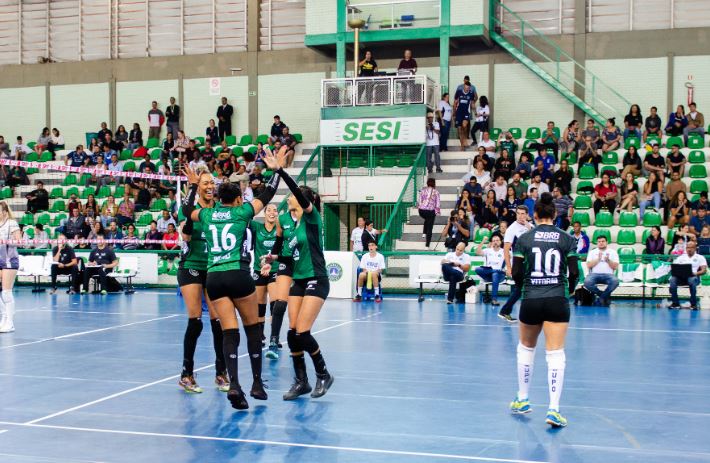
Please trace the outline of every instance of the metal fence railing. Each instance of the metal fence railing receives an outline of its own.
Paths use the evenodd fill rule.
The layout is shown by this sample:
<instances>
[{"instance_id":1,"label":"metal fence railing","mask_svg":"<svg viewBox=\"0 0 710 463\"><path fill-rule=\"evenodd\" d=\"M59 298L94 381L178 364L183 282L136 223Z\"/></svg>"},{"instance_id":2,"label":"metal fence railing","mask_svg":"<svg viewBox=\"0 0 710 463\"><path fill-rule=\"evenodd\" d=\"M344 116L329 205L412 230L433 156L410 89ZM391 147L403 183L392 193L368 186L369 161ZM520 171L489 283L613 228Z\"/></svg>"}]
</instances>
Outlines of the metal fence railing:
<instances>
[{"instance_id":1,"label":"metal fence railing","mask_svg":"<svg viewBox=\"0 0 710 463\"><path fill-rule=\"evenodd\" d=\"M418 157L423 145L412 145L376 146L325 146L321 147L320 165L322 177L344 176L404 175L408 175L414 166L421 167L425 166L425 159Z\"/></svg>"},{"instance_id":2,"label":"metal fence railing","mask_svg":"<svg viewBox=\"0 0 710 463\"><path fill-rule=\"evenodd\" d=\"M321 99L322 107L336 107L359 106L417 104L427 104L434 107L438 99L435 82L424 75L394 75L388 76L326 79L322 80Z\"/></svg>"}]
</instances>

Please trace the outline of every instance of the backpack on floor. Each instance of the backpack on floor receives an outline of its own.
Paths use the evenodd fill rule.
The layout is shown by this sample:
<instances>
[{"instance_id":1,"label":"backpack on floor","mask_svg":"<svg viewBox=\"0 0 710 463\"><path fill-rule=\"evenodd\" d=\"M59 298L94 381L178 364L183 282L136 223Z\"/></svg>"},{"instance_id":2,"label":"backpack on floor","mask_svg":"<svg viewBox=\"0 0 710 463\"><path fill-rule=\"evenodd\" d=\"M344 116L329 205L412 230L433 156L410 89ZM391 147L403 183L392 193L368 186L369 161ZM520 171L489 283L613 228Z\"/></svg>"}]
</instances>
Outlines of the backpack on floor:
<instances>
[{"instance_id":1,"label":"backpack on floor","mask_svg":"<svg viewBox=\"0 0 710 463\"><path fill-rule=\"evenodd\" d=\"M106 292L112 292L110 293L123 291L123 286L119 283L117 279L113 277L107 277L106 282Z\"/></svg>"},{"instance_id":2,"label":"backpack on floor","mask_svg":"<svg viewBox=\"0 0 710 463\"><path fill-rule=\"evenodd\" d=\"M574 292L575 305L588 306L593 305L595 298L594 294L584 287L580 287Z\"/></svg>"}]
</instances>

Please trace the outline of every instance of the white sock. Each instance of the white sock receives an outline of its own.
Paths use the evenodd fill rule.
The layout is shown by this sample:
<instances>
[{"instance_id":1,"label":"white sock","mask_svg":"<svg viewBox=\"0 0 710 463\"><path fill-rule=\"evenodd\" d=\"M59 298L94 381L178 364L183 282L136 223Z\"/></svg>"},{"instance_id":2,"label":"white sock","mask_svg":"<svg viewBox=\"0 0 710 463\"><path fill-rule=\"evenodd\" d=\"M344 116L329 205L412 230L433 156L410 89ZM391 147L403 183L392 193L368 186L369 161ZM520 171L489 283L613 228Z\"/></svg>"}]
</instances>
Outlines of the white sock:
<instances>
[{"instance_id":1,"label":"white sock","mask_svg":"<svg viewBox=\"0 0 710 463\"><path fill-rule=\"evenodd\" d=\"M517 361L518 381L519 387L517 396L518 400L524 400L529 398L529 388L533 372L535 348L530 348L523 345L519 342L517 349Z\"/></svg>"},{"instance_id":2,"label":"white sock","mask_svg":"<svg viewBox=\"0 0 710 463\"><path fill-rule=\"evenodd\" d=\"M6 322L7 318L7 311L4 303L2 299L2 297L0 297L0 328L4 326Z\"/></svg>"},{"instance_id":3,"label":"white sock","mask_svg":"<svg viewBox=\"0 0 710 463\"><path fill-rule=\"evenodd\" d=\"M3 326L8 328L14 326L14 322L15 304L13 295L12 290L3 290L0 294L5 307L5 314Z\"/></svg>"},{"instance_id":4,"label":"white sock","mask_svg":"<svg viewBox=\"0 0 710 463\"><path fill-rule=\"evenodd\" d=\"M361 286L357 288L357 294L359 297L362 293L363 287Z\"/></svg>"},{"instance_id":5,"label":"white sock","mask_svg":"<svg viewBox=\"0 0 710 463\"><path fill-rule=\"evenodd\" d=\"M563 386L566 361L565 352L563 348L558 350L546 351L546 359L548 366L548 384L550 400L549 409L559 411L559 404Z\"/></svg>"},{"instance_id":6,"label":"white sock","mask_svg":"<svg viewBox=\"0 0 710 463\"><path fill-rule=\"evenodd\" d=\"M379 286L376 286L374 289L374 291L375 295L379 295L380 294L380 290Z\"/></svg>"}]
</instances>

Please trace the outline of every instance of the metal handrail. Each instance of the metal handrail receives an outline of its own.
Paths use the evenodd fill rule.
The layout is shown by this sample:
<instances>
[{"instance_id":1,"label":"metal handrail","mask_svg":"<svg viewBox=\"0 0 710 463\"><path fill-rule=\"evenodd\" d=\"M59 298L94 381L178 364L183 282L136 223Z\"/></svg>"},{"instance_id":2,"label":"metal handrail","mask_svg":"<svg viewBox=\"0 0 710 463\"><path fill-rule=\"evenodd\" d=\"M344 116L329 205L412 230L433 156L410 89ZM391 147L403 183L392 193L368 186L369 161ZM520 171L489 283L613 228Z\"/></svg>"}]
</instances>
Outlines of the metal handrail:
<instances>
[{"instance_id":1,"label":"metal handrail","mask_svg":"<svg viewBox=\"0 0 710 463\"><path fill-rule=\"evenodd\" d=\"M426 104L433 105L436 100L436 85L435 81L423 74L417 75L387 75L360 77L353 77L321 79L321 108L338 107L369 106L403 104ZM375 102L364 103L360 101L358 92L356 91L358 82L371 82L381 83L387 86L387 96L386 100ZM413 84L422 86L421 102L415 102L409 101L397 102L397 87L394 83L402 81L409 81ZM338 100L334 103L328 103L328 95L331 89L335 89L347 92L342 95L338 95Z\"/></svg>"}]
</instances>

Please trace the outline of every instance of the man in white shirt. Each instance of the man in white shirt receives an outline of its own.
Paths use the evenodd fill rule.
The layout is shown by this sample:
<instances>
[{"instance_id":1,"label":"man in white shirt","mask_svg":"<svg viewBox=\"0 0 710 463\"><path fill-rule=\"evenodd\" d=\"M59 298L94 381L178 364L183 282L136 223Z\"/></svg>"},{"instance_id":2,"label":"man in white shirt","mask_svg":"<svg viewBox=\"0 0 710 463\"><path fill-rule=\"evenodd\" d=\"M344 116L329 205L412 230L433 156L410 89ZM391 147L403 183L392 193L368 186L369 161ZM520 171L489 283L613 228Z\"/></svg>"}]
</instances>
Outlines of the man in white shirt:
<instances>
[{"instance_id":1,"label":"man in white shirt","mask_svg":"<svg viewBox=\"0 0 710 463\"><path fill-rule=\"evenodd\" d=\"M608 248L607 238L600 235L597 239L597 248L593 249L588 253L586 262L589 272L584 282L584 287L597 297L600 305L609 306L611 293L618 287L619 283L618 278L614 274L619 265L619 258L618 254L614 249ZM597 286L604 283L607 287L602 293Z\"/></svg>"},{"instance_id":2,"label":"man in white shirt","mask_svg":"<svg viewBox=\"0 0 710 463\"><path fill-rule=\"evenodd\" d=\"M426 160L428 172L432 173L435 164L437 173L444 172L441 168L440 151L439 153L440 145L440 131L441 129L439 123L434 118L434 113L427 113L426 130Z\"/></svg>"},{"instance_id":3,"label":"man in white shirt","mask_svg":"<svg viewBox=\"0 0 710 463\"><path fill-rule=\"evenodd\" d=\"M479 149L481 147L485 148L486 152L490 157L495 159L496 155L496 145L495 141L491 140L488 132L482 132L482 138L478 145Z\"/></svg>"},{"instance_id":4,"label":"man in white shirt","mask_svg":"<svg viewBox=\"0 0 710 463\"><path fill-rule=\"evenodd\" d=\"M482 241L476 249L476 255L484 256L484 265L476 268L475 273L485 281L492 283L492 297L491 304L495 306L499 305L497 300L499 284L505 280L505 272L503 269L505 262L504 250L501 247L501 238L497 235L493 235L490 240L491 245L485 249L482 248L488 241L488 236L484 237Z\"/></svg>"},{"instance_id":5,"label":"man in white shirt","mask_svg":"<svg viewBox=\"0 0 710 463\"><path fill-rule=\"evenodd\" d=\"M172 223L177 229L177 225L175 221L168 210L163 210L162 215L157 221L157 229L162 233L167 233L168 225Z\"/></svg>"},{"instance_id":6,"label":"man in white shirt","mask_svg":"<svg viewBox=\"0 0 710 463\"><path fill-rule=\"evenodd\" d=\"M532 188L536 188L539 195L541 195L546 192L548 193L550 192L549 187L546 183L541 181L541 177L540 174L534 174L531 182L528 187L528 195Z\"/></svg>"},{"instance_id":7,"label":"man in white shirt","mask_svg":"<svg viewBox=\"0 0 710 463\"><path fill-rule=\"evenodd\" d=\"M507 191L508 185L503 175L497 175L495 182L489 184L488 189L495 192L496 200L501 202L505 200L507 195Z\"/></svg>"},{"instance_id":8,"label":"man in white shirt","mask_svg":"<svg viewBox=\"0 0 710 463\"><path fill-rule=\"evenodd\" d=\"M692 310L698 310L699 306L697 298L697 287L700 283L700 277L707 272L707 262L703 255L697 254L697 242L690 240L686 245L686 252L678 257L674 263L679 264L691 264L693 276L687 278L687 281L682 281L672 275L670 279L670 290L672 302L670 308L673 309L679 309L680 305L678 297L678 284L688 284L690 292L690 302Z\"/></svg>"},{"instance_id":9,"label":"man in white shirt","mask_svg":"<svg viewBox=\"0 0 710 463\"><path fill-rule=\"evenodd\" d=\"M363 217L358 217L357 222L357 226L352 230L350 239L352 252L362 252L364 249L362 243L362 235L364 231L365 227L365 221Z\"/></svg>"},{"instance_id":10,"label":"man in white shirt","mask_svg":"<svg viewBox=\"0 0 710 463\"><path fill-rule=\"evenodd\" d=\"M24 144L22 136L17 136L17 143L12 146L11 153L11 157L18 160L23 160L24 156L32 152L32 149L28 145Z\"/></svg>"},{"instance_id":11,"label":"man in white shirt","mask_svg":"<svg viewBox=\"0 0 710 463\"><path fill-rule=\"evenodd\" d=\"M360 302L362 299L362 290L369 278L375 293L375 302L381 302L381 298L379 284L380 284L382 271L386 268L385 263L384 256L377 252L377 246L374 242L370 242L368 246L369 253L363 255L359 267L361 270L358 277L357 292L354 302Z\"/></svg>"},{"instance_id":12,"label":"man in white shirt","mask_svg":"<svg viewBox=\"0 0 710 463\"><path fill-rule=\"evenodd\" d=\"M441 262L442 266L442 274L445 281L449 282L449 288L447 294L447 304L453 304L455 294L458 283L464 280L466 274L470 268L470 256L465 253L465 243L461 242L456 247L454 252L449 252Z\"/></svg>"},{"instance_id":13,"label":"man in white shirt","mask_svg":"<svg viewBox=\"0 0 710 463\"><path fill-rule=\"evenodd\" d=\"M519 205L516 209L516 221L509 226L506 231L503 239L505 267L506 275L512 279L512 253L515 248L515 244L518 238L532 228L532 225L528 222L529 218L527 206ZM508 299L501 309L498 316L509 323L513 323L518 320L511 316L514 304L520 299L522 294L521 290L518 286L513 285Z\"/></svg>"}]
</instances>

